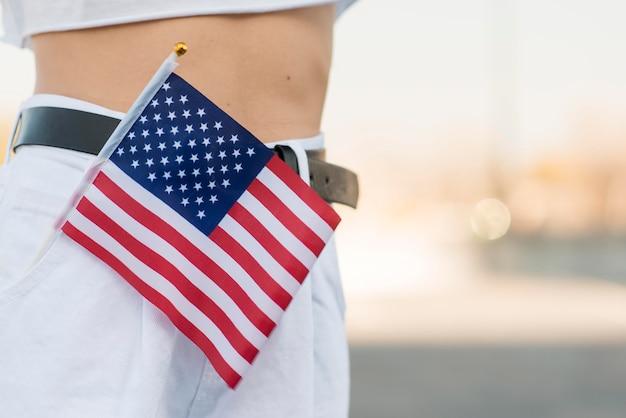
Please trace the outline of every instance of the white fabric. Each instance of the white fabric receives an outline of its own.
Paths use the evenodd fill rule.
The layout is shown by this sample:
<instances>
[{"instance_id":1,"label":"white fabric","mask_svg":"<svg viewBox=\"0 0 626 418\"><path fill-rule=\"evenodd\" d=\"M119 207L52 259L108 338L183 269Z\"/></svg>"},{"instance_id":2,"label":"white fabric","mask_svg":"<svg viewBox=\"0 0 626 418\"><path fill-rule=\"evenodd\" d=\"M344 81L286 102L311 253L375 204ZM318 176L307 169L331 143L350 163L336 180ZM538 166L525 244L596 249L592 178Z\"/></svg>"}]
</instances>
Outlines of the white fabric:
<instances>
[{"instance_id":1,"label":"white fabric","mask_svg":"<svg viewBox=\"0 0 626 418\"><path fill-rule=\"evenodd\" d=\"M337 3L337 17L355 0L201 0L144 0L140 1L116 0L99 1L87 0L1 0L3 20L5 33L2 39L17 46L28 46L28 39L31 35L45 32L87 28L117 24L176 17L216 14L264 12L310 6L328 3Z\"/></svg>"},{"instance_id":2,"label":"white fabric","mask_svg":"<svg viewBox=\"0 0 626 418\"><path fill-rule=\"evenodd\" d=\"M346 417L348 409L348 357L343 322L344 305L333 241L324 251L269 340L236 390L228 390L199 349L180 333L160 311L146 301L117 274L81 247L63 235L46 251L43 257L28 273L24 271L93 157L82 153L41 146L22 146L9 164L0 167L0 409L6 417L215 417L223 418L272 417ZM55 100L53 95L43 101L48 105ZM318 137L307 142L320 143Z\"/></svg>"}]
</instances>

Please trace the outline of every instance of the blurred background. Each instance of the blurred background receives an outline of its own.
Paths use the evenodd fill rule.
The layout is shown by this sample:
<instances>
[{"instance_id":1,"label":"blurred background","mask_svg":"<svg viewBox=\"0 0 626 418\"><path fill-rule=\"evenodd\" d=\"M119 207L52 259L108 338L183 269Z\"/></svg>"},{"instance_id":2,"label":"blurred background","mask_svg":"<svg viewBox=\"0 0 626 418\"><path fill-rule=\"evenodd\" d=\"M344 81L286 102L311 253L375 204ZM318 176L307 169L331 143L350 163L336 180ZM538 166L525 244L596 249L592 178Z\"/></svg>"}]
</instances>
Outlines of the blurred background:
<instances>
[{"instance_id":1,"label":"blurred background","mask_svg":"<svg viewBox=\"0 0 626 418\"><path fill-rule=\"evenodd\" d=\"M352 358L352 417L486 418L516 417L619 418L626 416L626 70L626 3L618 0L442 0L435 2L396 0L360 0L337 22L334 64L324 121L329 159L359 172L362 191L359 210L337 207L344 220L338 233L347 307L346 319ZM5 142L20 102L30 95L34 78L31 53L4 45L0 47L0 136Z\"/></svg>"}]
</instances>

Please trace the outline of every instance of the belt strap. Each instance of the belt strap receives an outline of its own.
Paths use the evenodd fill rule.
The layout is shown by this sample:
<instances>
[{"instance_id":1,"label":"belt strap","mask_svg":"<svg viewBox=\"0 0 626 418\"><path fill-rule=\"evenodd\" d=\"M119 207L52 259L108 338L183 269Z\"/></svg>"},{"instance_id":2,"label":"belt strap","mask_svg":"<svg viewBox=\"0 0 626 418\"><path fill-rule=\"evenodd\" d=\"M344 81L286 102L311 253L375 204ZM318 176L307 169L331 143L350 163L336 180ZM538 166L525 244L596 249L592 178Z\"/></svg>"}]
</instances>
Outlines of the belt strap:
<instances>
[{"instance_id":1,"label":"belt strap","mask_svg":"<svg viewBox=\"0 0 626 418\"><path fill-rule=\"evenodd\" d=\"M91 154L97 155L119 123L119 119L102 115L70 109L51 107L35 107L22 110L20 123L13 144L14 150L23 145L44 145L73 150Z\"/></svg>"},{"instance_id":2,"label":"belt strap","mask_svg":"<svg viewBox=\"0 0 626 418\"><path fill-rule=\"evenodd\" d=\"M23 145L43 145L73 150L91 154L97 155L119 123L119 119L102 115L71 109L52 107L35 107L22 110L18 127L13 142L13 150ZM307 151L311 187L326 201L344 204L356 208L358 197L358 179L355 173L345 168L325 162L323 150ZM298 172L297 159L295 153L289 146L276 146L273 151L293 169Z\"/></svg>"},{"instance_id":3,"label":"belt strap","mask_svg":"<svg viewBox=\"0 0 626 418\"><path fill-rule=\"evenodd\" d=\"M355 208L358 196L358 179L355 173L342 167L328 163L324 161L325 155L324 150L314 150L312 151L307 151L310 185L315 191L327 201L345 204ZM294 171L299 172L297 157L294 150L287 146L278 145L273 148L278 156L290 166Z\"/></svg>"}]
</instances>

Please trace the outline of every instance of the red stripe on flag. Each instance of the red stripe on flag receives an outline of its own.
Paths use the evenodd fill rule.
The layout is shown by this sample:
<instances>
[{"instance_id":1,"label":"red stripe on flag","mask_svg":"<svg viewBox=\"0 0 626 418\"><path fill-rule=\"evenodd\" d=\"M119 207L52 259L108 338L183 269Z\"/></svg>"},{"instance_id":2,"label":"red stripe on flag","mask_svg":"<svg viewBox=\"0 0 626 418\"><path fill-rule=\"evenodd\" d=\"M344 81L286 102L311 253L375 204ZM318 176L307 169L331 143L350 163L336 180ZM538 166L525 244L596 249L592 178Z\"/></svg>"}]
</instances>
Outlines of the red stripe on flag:
<instances>
[{"instance_id":1,"label":"red stripe on flag","mask_svg":"<svg viewBox=\"0 0 626 418\"><path fill-rule=\"evenodd\" d=\"M219 351L204 334L181 314L169 300L144 282L111 253L80 231L67 221L62 228L63 232L71 238L104 262L119 274L144 297L165 313L175 326L201 349L210 361L218 374L225 380L229 387L234 388L242 378L224 359Z\"/></svg>"},{"instance_id":2,"label":"red stripe on flag","mask_svg":"<svg viewBox=\"0 0 626 418\"><path fill-rule=\"evenodd\" d=\"M241 266L278 306L285 310L293 297L275 281L244 247L226 232L218 225L214 230L209 237L211 239L234 259Z\"/></svg>"},{"instance_id":3,"label":"red stripe on flag","mask_svg":"<svg viewBox=\"0 0 626 418\"><path fill-rule=\"evenodd\" d=\"M185 237L169 224L140 204L101 171L93 184L104 194L136 221L162 238L175 248L197 268L222 289L237 305L246 316L266 337L276 325L254 302L246 292L233 278Z\"/></svg>"},{"instance_id":4,"label":"red stripe on flag","mask_svg":"<svg viewBox=\"0 0 626 418\"><path fill-rule=\"evenodd\" d=\"M318 256L326 244L318 235L295 214L264 184L256 178L249 186L247 190L263 204L280 222L283 225L314 254Z\"/></svg>"},{"instance_id":5,"label":"red stripe on flag","mask_svg":"<svg viewBox=\"0 0 626 418\"><path fill-rule=\"evenodd\" d=\"M340 222L340 216L310 187L302 187L305 183L297 176L293 176L293 171L276 156L273 156L268 162L266 167L274 173L278 177L302 200L313 210L334 230Z\"/></svg>"},{"instance_id":6,"label":"red stripe on flag","mask_svg":"<svg viewBox=\"0 0 626 418\"><path fill-rule=\"evenodd\" d=\"M280 265L288 271L298 282L302 283L308 273L308 268L304 265L267 230L264 225L245 208L240 203L235 202L228 213L234 219L256 239L260 245L264 247Z\"/></svg>"},{"instance_id":7,"label":"red stripe on flag","mask_svg":"<svg viewBox=\"0 0 626 418\"><path fill-rule=\"evenodd\" d=\"M132 236L89 200L83 197L75 209L82 214L119 243L139 260L171 283L198 309L216 325L239 354L251 364L259 350L246 339L232 321L215 302L193 284L173 265L162 256Z\"/></svg>"}]
</instances>

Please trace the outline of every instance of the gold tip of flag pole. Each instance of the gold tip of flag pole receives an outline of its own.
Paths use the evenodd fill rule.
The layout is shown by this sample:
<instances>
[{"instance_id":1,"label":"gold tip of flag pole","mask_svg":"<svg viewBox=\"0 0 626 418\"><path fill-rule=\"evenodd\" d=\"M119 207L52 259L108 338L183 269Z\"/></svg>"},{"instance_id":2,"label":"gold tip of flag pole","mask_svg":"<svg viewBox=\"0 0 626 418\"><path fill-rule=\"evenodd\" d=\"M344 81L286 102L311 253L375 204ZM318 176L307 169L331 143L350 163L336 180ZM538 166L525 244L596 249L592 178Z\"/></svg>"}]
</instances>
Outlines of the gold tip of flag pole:
<instances>
[{"instance_id":1,"label":"gold tip of flag pole","mask_svg":"<svg viewBox=\"0 0 626 418\"><path fill-rule=\"evenodd\" d=\"M174 47L174 51L178 57L182 56L183 55L187 52L188 48L185 42L178 42Z\"/></svg>"}]
</instances>

